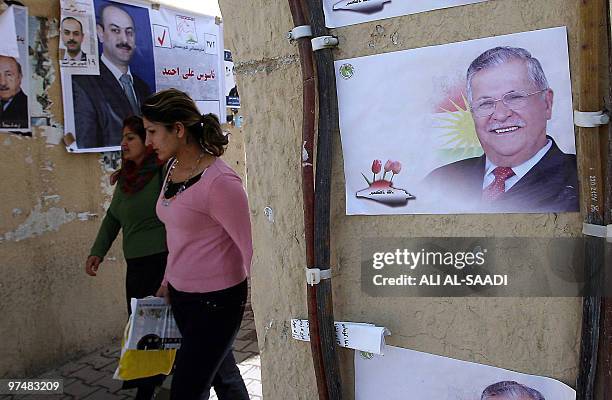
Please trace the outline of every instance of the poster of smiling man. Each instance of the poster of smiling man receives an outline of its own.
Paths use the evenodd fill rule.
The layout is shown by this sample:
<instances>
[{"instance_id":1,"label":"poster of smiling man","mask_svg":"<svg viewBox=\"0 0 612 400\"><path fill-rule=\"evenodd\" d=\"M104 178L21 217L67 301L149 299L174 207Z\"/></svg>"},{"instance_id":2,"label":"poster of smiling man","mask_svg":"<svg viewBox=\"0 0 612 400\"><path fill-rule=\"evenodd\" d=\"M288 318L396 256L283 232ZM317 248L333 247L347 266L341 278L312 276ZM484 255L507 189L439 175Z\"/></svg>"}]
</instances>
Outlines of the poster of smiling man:
<instances>
[{"instance_id":1,"label":"poster of smiling man","mask_svg":"<svg viewBox=\"0 0 612 400\"><path fill-rule=\"evenodd\" d=\"M122 120L131 115L140 115L140 103L156 90L151 27L148 9L140 6L102 0L95 0L96 31L99 44L100 74L96 76L92 75L74 75L68 76L63 72L63 80L66 132L73 134L76 140L70 147L70 151L85 152L119 150L122 132Z\"/></svg>"},{"instance_id":2,"label":"poster of smiling man","mask_svg":"<svg viewBox=\"0 0 612 400\"><path fill-rule=\"evenodd\" d=\"M433 214L571 212L578 211L578 193L572 107L566 29L560 27L350 59L335 62L346 188L347 214Z\"/></svg>"},{"instance_id":3,"label":"poster of smiling man","mask_svg":"<svg viewBox=\"0 0 612 400\"><path fill-rule=\"evenodd\" d=\"M521 373L497 367L459 360L388 345L384 349L384 355L370 354L356 351L354 359L355 371L355 400L383 399L390 400L419 399L490 400L575 400L576 392L570 387L559 381L546 377Z\"/></svg>"},{"instance_id":4,"label":"poster of smiling man","mask_svg":"<svg viewBox=\"0 0 612 400\"><path fill-rule=\"evenodd\" d=\"M140 105L151 94L162 89L175 88L187 92L194 100L203 114L211 112L219 115L221 120L225 120L223 60L222 24L213 16L199 15L161 6L157 9L149 8L136 1L93 0L95 15L99 60L99 75L85 75L68 68L62 68L62 79L64 106L65 132L75 139L67 148L73 152L94 152L119 150L122 134L122 121L130 115L140 115ZM70 38L75 36L73 21L67 19L68 25L64 33L67 47L72 43Z\"/></svg>"}]
</instances>

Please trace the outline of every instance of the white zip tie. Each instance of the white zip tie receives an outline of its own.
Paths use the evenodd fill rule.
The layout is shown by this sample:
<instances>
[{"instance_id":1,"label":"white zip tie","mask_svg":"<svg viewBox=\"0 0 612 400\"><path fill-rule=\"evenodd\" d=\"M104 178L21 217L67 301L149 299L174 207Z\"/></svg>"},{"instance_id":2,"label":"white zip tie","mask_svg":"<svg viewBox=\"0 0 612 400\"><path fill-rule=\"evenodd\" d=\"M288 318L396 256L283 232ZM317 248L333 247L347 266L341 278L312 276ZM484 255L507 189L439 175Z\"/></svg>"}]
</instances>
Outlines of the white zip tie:
<instances>
[{"instance_id":1,"label":"white zip tie","mask_svg":"<svg viewBox=\"0 0 612 400\"><path fill-rule=\"evenodd\" d=\"M609 115L603 111L591 112L585 112L574 110L574 124L579 127L588 128L592 128L608 124L609 122Z\"/></svg>"},{"instance_id":2,"label":"white zip tie","mask_svg":"<svg viewBox=\"0 0 612 400\"><path fill-rule=\"evenodd\" d=\"M305 268L306 272L306 280L309 285L313 286L320 283L321 279L331 279L332 275L331 273L331 269L326 269L322 270L318 268Z\"/></svg>"},{"instance_id":3,"label":"white zip tie","mask_svg":"<svg viewBox=\"0 0 612 400\"><path fill-rule=\"evenodd\" d=\"M290 41L294 41L301 38L306 37L311 37L312 35L312 31L310 25L300 25L302 26L297 26L287 33L287 39Z\"/></svg>"},{"instance_id":4,"label":"white zip tie","mask_svg":"<svg viewBox=\"0 0 612 400\"><path fill-rule=\"evenodd\" d=\"M317 51L323 49L337 47L339 42L337 37L332 36L321 36L311 39L311 40L313 51Z\"/></svg>"},{"instance_id":5,"label":"white zip tie","mask_svg":"<svg viewBox=\"0 0 612 400\"><path fill-rule=\"evenodd\" d=\"M583 223L583 227L582 234L595 237L606 238L608 242L612 242L612 225L599 225L593 224Z\"/></svg>"}]
</instances>

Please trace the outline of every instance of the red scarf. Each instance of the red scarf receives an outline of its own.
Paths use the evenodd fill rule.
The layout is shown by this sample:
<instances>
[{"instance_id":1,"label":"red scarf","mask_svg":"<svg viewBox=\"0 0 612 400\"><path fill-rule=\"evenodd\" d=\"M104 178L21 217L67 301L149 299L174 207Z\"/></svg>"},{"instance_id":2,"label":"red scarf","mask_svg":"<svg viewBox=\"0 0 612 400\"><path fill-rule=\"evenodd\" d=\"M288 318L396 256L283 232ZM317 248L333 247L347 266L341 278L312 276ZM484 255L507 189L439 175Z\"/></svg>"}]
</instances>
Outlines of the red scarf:
<instances>
[{"instance_id":1,"label":"red scarf","mask_svg":"<svg viewBox=\"0 0 612 400\"><path fill-rule=\"evenodd\" d=\"M146 150L145 157L139 166L135 162L122 158L122 167L111 175L111 184L115 184L119 180L120 189L127 194L133 194L139 192L152 178L163 164L163 161L158 160L156 152L151 147L147 147Z\"/></svg>"}]
</instances>

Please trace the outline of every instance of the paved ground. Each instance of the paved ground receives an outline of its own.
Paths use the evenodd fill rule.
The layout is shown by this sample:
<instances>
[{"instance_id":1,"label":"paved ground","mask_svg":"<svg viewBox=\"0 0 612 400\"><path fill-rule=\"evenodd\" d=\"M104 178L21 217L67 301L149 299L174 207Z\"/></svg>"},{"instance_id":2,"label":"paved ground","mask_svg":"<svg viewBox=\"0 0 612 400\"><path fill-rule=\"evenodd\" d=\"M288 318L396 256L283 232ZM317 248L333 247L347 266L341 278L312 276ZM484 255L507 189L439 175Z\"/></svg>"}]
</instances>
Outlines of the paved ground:
<instances>
[{"instance_id":1,"label":"paved ground","mask_svg":"<svg viewBox=\"0 0 612 400\"><path fill-rule=\"evenodd\" d=\"M0 396L1 400L9 399L20 400L57 400L61 399L90 400L122 400L133 399L135 395L135 390L120 390L121 381L111 379L117 366L117 361L119 354L120 343L113 343L105 348L101 349L82 358L58 367L39 376L41 378L63 378L64 388L64 395L26 395L12 396L8 395ZM234 344L234 354L251 399L262 400L260 360L252 309L249 303L245 312L240 331ZM168 377L155 400L164 400L169 398L169 389L172 377ZM216 396L212 390L210 399L217 400Z\"/></svg>"}]
</instances>

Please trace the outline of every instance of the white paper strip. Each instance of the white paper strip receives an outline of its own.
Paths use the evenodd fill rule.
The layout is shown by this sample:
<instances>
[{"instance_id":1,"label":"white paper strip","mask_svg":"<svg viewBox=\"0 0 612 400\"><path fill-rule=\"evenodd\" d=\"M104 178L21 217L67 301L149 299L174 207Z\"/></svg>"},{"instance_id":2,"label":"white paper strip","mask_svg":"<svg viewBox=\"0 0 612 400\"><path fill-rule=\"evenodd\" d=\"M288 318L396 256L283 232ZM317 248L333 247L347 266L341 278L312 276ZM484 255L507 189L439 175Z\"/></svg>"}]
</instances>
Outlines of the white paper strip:
<instances>
[{"instance_id":1,"label":"white paper strip","mask_svg":"<svg viewBox=\"0 0 612 400\"><path fill-rule=\"evenodd\" d=\"M382 355L385 346L384 335L390 335L389 330L384 327L380 327L367 323L343 322L335 322L336 337L336 341L339 346L376 354ZM292 335L294 339L305 341L310 341L309 328L309 320L291 319Z\"/></svg>"}]
</instances>

